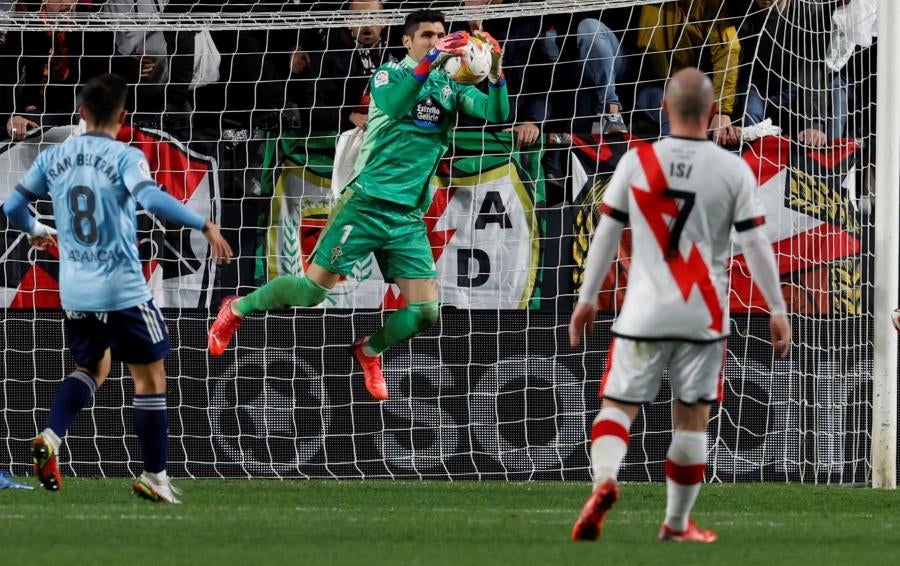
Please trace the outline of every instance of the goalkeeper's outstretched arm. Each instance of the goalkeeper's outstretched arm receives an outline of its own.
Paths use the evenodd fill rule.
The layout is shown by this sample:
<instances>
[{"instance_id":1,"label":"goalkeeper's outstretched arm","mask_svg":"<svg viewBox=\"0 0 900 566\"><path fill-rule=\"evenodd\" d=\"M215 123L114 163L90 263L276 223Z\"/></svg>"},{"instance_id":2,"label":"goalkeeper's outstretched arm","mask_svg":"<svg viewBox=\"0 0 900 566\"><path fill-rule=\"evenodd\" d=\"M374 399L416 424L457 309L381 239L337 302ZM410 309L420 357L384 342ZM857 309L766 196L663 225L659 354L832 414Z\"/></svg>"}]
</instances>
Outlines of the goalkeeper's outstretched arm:
<instances>
[{"instance_id":1,"label":"goalkeeper's outstretched arm","mask_svg":"<svg viewBox=\"0 0 900 566\"><path fill-rule=\"evenodd\" d=\"M487 32L479 30L473 33L491 46L492 64L489 76L489 94L484 94L473 86L467 87L460 92L460 107L464 113L495 123L500 123L508 120L510 111L508 92L502 66L502 50L498 42Z\"/></svg>"},{"instance_id":2,"label":"goalkeeper's outstretched arm","mask_svg":"<svg viewBox=\"0 0 900 566\"><path fill-rule=\"evenodd\" d=\"M443 65L448 57L461 55L463 47L468 40L468 34L464 32L456 32L440 39L419 61L416 67L411 70L399 63L386 63L373 76L370 82L370 89L374 103L383 113L397 120L410 113L415 103L419 92L426 81L431 71Z\"/></svg>"},{"instance_id":3,"label":"goalkeeper's outstretched arm","mask_svg":"<svg viewBox=\"0 0 900 566\"><path fill-rule=\"evenodd\" d=\"M510 110L508 93L505 81L502 76L497 83L490 83L488 94L483 93L473 86L468 86L460 92L460 107L465 114L480 118L492 123L501 123L508 120Z\"/></svg>"}]
</instances>

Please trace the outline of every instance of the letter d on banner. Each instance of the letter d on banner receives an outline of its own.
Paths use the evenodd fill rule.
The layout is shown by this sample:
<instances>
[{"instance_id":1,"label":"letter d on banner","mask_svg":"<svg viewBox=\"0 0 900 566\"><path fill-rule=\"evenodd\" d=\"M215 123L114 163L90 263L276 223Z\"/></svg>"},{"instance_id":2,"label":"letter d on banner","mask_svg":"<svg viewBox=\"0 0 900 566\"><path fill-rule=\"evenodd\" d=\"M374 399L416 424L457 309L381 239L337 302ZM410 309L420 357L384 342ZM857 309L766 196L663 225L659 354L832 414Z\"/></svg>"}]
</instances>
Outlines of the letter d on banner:
<instances>
[{"instance_id":1,"label":"letter d on banner","mask_svg":"<svg viewBox=\"0 0 900 566\"><path fill-rule=\"evenodd\" d=\"M487 253L480 249L460 249L457 254L457 286L463 288L480 287L486 283L490 277L491 270L490 259ZM474 277L472 268L473 261L475 266Z\"/></svg>"}]
</instances>

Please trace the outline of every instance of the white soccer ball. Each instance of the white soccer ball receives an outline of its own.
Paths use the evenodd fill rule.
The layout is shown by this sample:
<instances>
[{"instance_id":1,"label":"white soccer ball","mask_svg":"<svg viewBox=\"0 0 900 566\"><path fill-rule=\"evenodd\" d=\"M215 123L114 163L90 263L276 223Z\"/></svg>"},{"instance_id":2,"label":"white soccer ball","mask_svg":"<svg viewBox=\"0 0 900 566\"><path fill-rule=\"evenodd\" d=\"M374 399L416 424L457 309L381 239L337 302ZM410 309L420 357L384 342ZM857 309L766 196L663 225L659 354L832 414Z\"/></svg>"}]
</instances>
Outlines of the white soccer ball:
<instances>
[{"instance_id":1,"label":"white soccer ball","mask_svg":"<svg viewBox=\"0 0 900 566\"><path fill-rule=\"evenodd\" d=\"M477 37L471 35L465 47L463 55L449 58L444 65L444 70L452 80L462 84L477 84L486 78L489 74L492 64L491 46Z\"/></svg>"}]
</instances>

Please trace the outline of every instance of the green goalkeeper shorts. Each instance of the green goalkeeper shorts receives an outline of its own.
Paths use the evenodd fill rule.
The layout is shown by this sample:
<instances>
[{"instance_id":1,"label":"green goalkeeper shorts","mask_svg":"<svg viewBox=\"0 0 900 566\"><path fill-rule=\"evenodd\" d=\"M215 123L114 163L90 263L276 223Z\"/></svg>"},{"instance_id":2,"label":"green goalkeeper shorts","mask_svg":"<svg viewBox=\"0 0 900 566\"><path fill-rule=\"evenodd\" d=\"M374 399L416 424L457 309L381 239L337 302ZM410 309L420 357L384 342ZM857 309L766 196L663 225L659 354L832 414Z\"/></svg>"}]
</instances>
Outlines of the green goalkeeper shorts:
<instances>
[{"instance_id":1,"label":"green goalkeeper shorts","mask_svg":"<svg viewBox=\"0 0 900 566\"><path fill-rule=\"evenodd\" d=\"M398 278L413 279L433 279L438 276L421 211L354 192L352 185L344 190L340 198L332 210L327 224L319 238L313 256L313 262L331 272L347 276L358 261L366 259L373 251L385 281L392 281Z\"/></svg>"}]
</instances>

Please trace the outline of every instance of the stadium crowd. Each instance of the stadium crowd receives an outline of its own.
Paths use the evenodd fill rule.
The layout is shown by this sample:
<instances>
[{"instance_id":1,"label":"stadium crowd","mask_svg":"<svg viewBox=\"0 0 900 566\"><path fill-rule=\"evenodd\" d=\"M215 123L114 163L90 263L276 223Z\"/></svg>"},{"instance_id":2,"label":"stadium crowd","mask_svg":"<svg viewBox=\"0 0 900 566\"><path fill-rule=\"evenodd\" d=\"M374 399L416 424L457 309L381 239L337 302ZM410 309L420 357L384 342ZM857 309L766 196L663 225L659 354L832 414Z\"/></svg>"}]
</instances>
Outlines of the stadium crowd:
<instances>
[{"instance_id":1,"label":"stadium crowd","mask_svg":"<svg viewBox=\"0 0 900 566\"><path fill-rule=\"evenodd\" d=\"M494 127L466 118L460 127L514 130L521 146L532 146L542 133L567 132L653 136L668 133L668 118L661 108L664 81L681 68L697 65L711 77L718 97L718 112L710 121L710 135L724 146L738 147L747 127L769 119L798 142L818 148L833 138L859 135L860 123L852 116L866 113L872 102L868 57L846 37L859 35L860 29L839 29L840 11L861 0L677 0L657 4L607 9L602 11L453 23L449 30L483 28L501 41L512 101L508 123ZM366 126L369 77L380 64L402 56L401 28L373 25L350 29L167 31L140 32L130 29L82 32L49 28L45 31L6 31L0 38L0 107L7 136L20 141L33 126L72 124L77 102L76 88L93 77L112 70L132 84L128 108L136 124L159 127L175 133L193 129L260 128L291 128L306 135ZM6 10L36 12L181 12L409 9L502 3L497 0L410 2L304 2L266 3L253 0L35 0L6 3Z\"/></svg>"}]
</instances>

